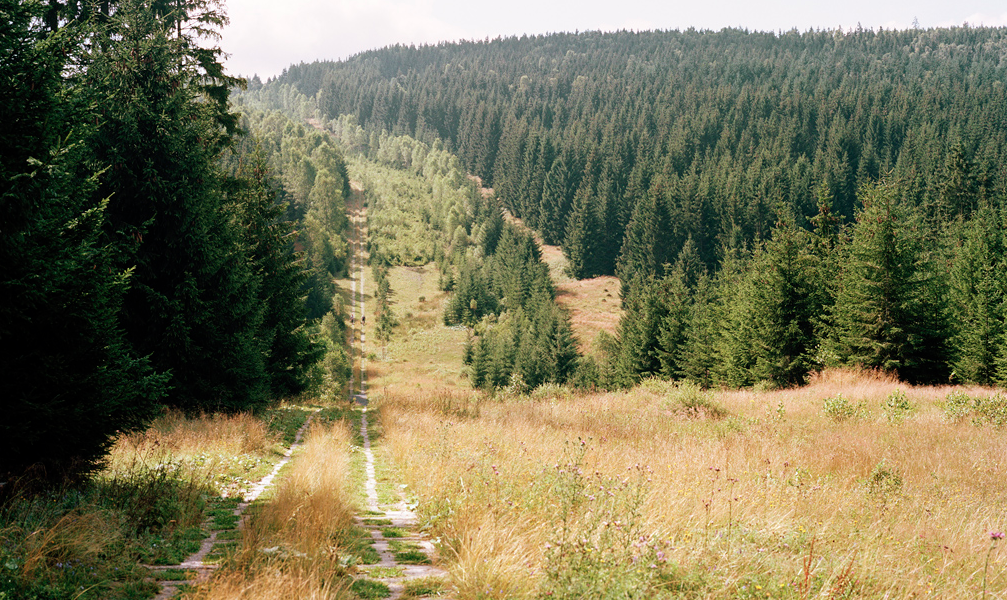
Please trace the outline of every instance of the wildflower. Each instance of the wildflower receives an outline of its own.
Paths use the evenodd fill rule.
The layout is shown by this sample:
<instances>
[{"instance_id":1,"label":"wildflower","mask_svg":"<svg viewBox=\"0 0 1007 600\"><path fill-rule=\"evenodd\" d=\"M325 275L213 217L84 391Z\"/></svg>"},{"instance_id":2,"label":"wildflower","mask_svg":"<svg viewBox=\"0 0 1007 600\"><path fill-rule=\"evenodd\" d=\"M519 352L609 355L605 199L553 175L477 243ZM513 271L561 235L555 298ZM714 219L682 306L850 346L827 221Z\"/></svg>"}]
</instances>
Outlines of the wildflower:
<instances>
[{"instance_id":1,"label":"wildflower","mask_svg":"<svg viewBox=\"0 0 1007 600\"><path fill-rule=\"evenodd\" d=\"M991 540L998 540L1002 539L1006 536L1003 532L999 531L991 531L990 534Z\"/></svg>"}]
</instances>

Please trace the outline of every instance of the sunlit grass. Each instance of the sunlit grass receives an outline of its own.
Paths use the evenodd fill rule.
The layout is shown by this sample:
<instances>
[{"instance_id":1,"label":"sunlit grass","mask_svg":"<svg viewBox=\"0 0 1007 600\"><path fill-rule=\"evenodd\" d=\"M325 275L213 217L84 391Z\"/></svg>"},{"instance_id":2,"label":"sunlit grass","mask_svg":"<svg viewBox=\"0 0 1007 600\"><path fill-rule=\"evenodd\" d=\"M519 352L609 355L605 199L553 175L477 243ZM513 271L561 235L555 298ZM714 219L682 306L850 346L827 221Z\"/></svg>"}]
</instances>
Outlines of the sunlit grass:
<instances>
[{"instance_id":1,"label":"sunlit grass","mask_svg":"<svg viewBox=\"0 0 1007 600\"><path fill-rule=\"evenodd\" d=\"M308 431L302 450L280 478L275 492L265 501L254 505L250 522L243 532L242 539L216 577L199 586L185 597L202 599L351 598L348 588L352 581L350 576L357 561L351 550L358 534L352 520L356 505L352 497L350 474L350 450L352 436L345 421L313 424Z\"/></svg>"},{"instance_id":2,"label":"sunlit grass","mask_svg":"<svg viewBox=\"0 0 1007 600\"><path fill-rule=\"evenodd\" d=\"M381 402L386 440L419 502L422 516L442 543L452 585L462 597L534 597L546 584L561 555L546 549L563 536L557 525L564 502L559 467L570 461L571 446L585 448L580 464L587 486L634 477L645 497L636 514L627 500L611 519L634 523L665 561L654 566L659 576L640 582L654 598L679 593L701 597L911 597L974 598L981 588L990 532L1007 526L1006 439L999 430L947 422L940 407L947 389L910 387L870 373L830 372L793 391L716 393L711 400L727 412L721 418L682 409L681 389L663 382L648 383L630 392L469 401L462 410L456 393L392 392ZM858 421L837 423L823 412L824 399L841 392L863 404L867 415ZM898 424L882 416L885 399L900 388L917 410ZM1004 556L993 551L987 589L1005 589ZM573 522L587 537L600 535L583 513L600 501L584 497ZM596 564L566 554L563 565Z\"/></svg>"}]
</instances>

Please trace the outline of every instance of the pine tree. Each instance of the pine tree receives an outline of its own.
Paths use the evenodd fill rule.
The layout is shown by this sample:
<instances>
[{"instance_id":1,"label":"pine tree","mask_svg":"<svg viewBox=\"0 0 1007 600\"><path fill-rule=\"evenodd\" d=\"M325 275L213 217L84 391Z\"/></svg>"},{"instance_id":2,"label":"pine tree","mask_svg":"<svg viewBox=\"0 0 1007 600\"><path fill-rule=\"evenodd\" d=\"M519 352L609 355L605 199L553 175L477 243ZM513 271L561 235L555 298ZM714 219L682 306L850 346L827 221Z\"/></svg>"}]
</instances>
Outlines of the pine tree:
<instances>
[{"instance_id":1,"label":"pine tree","mask_svg":"<svg viewBox=\"0 0 1007 600\"><path fill-rule=\"evenodd\" d=\"M665 350L660 344L659 333L662 325L668 314L668 309L665 299L665 283L651 275L640 275L631 282L630 291L623 303L624 315L620 321L618 335L619 350L617 382L621 385L628 386L635 384L642 378L656 376L662 373L662 355Z\"/></svg>"},{"instance_id":2,"label":"pine tree","mask_svg":"<svg viewBox=\"0 0 1007 600\"><path fill-rule=\"evenodd\" d=\"M635 208L627 229L617 267L617 274L622 283L623 297L627 295L629 285L637 276L662 275L666 264L678 249L672 250L669 246L667 238L671 230L671 220L660 190L655 190L640 199Z\"/></svg>"},{"instance_id":3,"label":"pine tree","mask_svg":"<svg viewBox=\"0 0 1007 600\"><path fill-rule=\"evenodd\" d=\"M268 385L261 344L255 337L264 317L256 278L249 268L238 232L223 205L222 176L216 161L234 126L226 113L226 99L207 89L229 82L190 39L177 37L173 19L162 19L142 2L122 2L106 26L95 33L94 52L88 65L84 85L95 96L98 125L88 143L95 162L109 166L99 182L98 197L110 197L105 227L108 238L124 248L118 264L136 269L121 312L129 340L140 355L149 356L156 370L172 373L168 403L189 409L247 409L267 401Z\"/></svg>"},{"instance_id":4,"label":"pine tree","mask_svg":"<svg viewBox=\"0 0 1007 600\"><path fill-rule=\"evenodd\" d=\"M561 155L554 161L545 178L540 204L538 228L545 243L551 245L558 245L562 242L566 227L566 220L570 207L570 176L565 155Z\"/></svg>"},{"instance_id":5,"label":"pine tree","mask_svg":"<svg viewBox=\"0 0 1007 600\"><path fill-rule=\"evenodd\" d=\"M1007 290L1007 279L1005 275L1004 246L1000 213L987 205L980 208L964 226L964 240L956 249L950 276L951 311L954 328L953 342L954 352L953 364L956 378L966 382L988 385L995 380L997 356L1002 353L1004 324L1003 308Z\"/></svg>"},{"instance_id":6,"label":"pine tree","mask_svg":"<svg viewBox=\"0 0 1007 600\"><path fill-rule=\"evenodd\" d=\"M147 360L138 356L129 345L117 316L132 273L115 265L116 247L101 239L108 201L93 194L98 181L82 144L89 124L84 108L89 102L77 80L64 89L65 58L74 55L75 39L69 31L47 32L40 27L41 12L38 4L0 0L0 56L0 81L0 120L5 126L0 138L0 287L0 389L4 410L0 426L0 480L23 472L33 465L41 465L39 474L55 479L94 470L118 432L141 427L156 413L158 399L164 394L166 377L153 373Z\"/></svg>"},{"instance_id":7,"label":"pine tree","mask_svg":"<svg viewBox=\"0 0 1007 600\"><path fill-rule=\"evenodd\" d=\"M753 308L750 318L753 324L756 361L754 379L770 381L779 386L804 384L807 375L816 365L817 340L815 334L815 319L822 309L821 290L815 277L817 266L815 258L811 253L811 237L786 219L775 227L770 240L756 259L750 272L753 278Z\"/></svg>"},{"instance_id":8,"label":"pine tree","mask_svg":"<svg viewBox=\"0 0 1007 600\"><path fill-rule=\"evenodd\" d=\"M276 201L276 188L260 145L256 144L253 151L243 157L237 175L238 188L234 194L237 225L244 235L249 261L259 279L259 300L264 306L263 320L257 338L264 348L265 364L272 396L294 395L307 388L309 368L320 359L325 349L311 339L306 327L306 308L302 290L308 279L301 260L293 249L293 223L281 220L286 207ZM341 342L341 337L331 336L333 345ZM334 318L331 312L325 315Z\"/></svg>"},{"instance_id":9,"label":"pine tree","mask_svg":"<svg viewBox=\"0 0 1007 600\"><path fill-rule=\"evenodd\" d=\"M911 382L946 380L947 330L942 287L928 263L920 229L920 219L909 206L897 200L895 187L889 182L862 187L863 209L858 212L847 265L834 309L835 330L832 341L834 352L846 364L890 371Z\"/></svg>"},{"instance_id":10,"label":"pine tree","mask_svg":"<svg viewBox=\"0 0 1007 600\"><path fill-rule=\"evenodd\" d=\"M669 378L677 378L682 371L681 356L686 343L694 292L700 280L705 274L705 268L701 262L695 245L690 237L686 242L666 280L664 301L666 306L666 314L659 325L658 338L658 353L661 364L661 374Z\"/></svg>"},{"instance_id":11,"label":"pine tree","mask_svg":"<svg viewBox=\"0 0 1007 600\"><path fill-rule=\"evenodd\" d=\"M603 229L594 204L586 189L582 188L575 197L566 229L566 235L562 248L564 255L568 258L567 275L577 279L584 279L598 276L604 273L601 258L603 238Z\"/></svg>"}]
</instances>

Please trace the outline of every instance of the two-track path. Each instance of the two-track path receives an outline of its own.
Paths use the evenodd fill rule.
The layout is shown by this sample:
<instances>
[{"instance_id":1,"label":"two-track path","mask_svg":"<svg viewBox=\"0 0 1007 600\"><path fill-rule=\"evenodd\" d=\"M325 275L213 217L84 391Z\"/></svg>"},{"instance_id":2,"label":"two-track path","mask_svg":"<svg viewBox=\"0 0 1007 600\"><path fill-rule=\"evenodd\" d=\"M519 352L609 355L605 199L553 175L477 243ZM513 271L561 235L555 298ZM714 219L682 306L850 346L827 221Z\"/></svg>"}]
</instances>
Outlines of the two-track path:
<instances>
[{"instance_id":1,"label":"two-track path","mask_svg":"<svg viewBox=\"0 0 1007 600\"><path fill-rule=\"evenodd\" d=\"M247 492L234 510L232 514L238 518L238 530L243 529L247 524L248 517L245 513L248 507L264 492L272 486L279 471L289 462L294 451L301 445L303 435L316 413L312 412L296 433L294 441L270 472ZM199 550L177 565L161 566L150 566L149 568L156 576L158 572L179 570L194 571L196 574L195 581L204 581L218 568L218 564L206 560L208 556L218 544L233 544L234 542L218 540L219 531L214 530L202 542ZM183 580L179 581L160 581L161 588L154 600L167 600L176 596L179 587L186 584L192 584L194 580Z\"/></svg>"},{"instance_id":2,"label":"two-track path","mask_svg":"<svg viewBox=\"0 0 1007 600\"><path fill-rule=\"evenodd\" d=\"M388 573L391 569L402 575L394 577L373 577L389 586L392 600L399 598L403 593L406 581L413 579L445 576L446 572L429 564L403 564L396 558L393 543L407 544L421 549L431 559L434 553L434 546L426 537L415 533L417 515L409 509L404 494L399 490L397 501L392 504L381 504L378 497L374 454L368 428L367 363L366 348L365 279L367 223L366 211L359 191L354 194L356 210L351 213L351 219L355 233L355 239L352 268L351 335L354 346L352 354L360 359L355 362L349 385L351 399L362 407L360 431L365 459L365 488L367 503L367 518L357 516L357 522L370 531L374 547L380 557L380 562L376 566ZM387 539L383 531L389 529L389 523L391 528L404 532L404 536L394 538L394 542ZM359 326L359 345L356 341Z\"/></svg>"}]
</instances>

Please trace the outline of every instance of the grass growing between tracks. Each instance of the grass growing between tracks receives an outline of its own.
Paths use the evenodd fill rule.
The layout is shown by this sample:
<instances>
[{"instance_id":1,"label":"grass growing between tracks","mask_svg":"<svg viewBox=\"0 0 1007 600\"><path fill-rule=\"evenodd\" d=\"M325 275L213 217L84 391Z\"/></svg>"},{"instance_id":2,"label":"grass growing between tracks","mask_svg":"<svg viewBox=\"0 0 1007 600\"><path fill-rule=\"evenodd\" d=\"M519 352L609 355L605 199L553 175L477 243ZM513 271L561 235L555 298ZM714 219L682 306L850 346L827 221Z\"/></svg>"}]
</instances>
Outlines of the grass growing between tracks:
<instances>
[{"instance_id":1,"label":"grass growing between tracks","mask_svg":"<svg viewBox=\"0 0 1007 600\"><path fill-rule=\"evenodd\" d=\"M323 419L309 427L303 446L289 466L282 471L274 492L250 508L251 518L232 554L222 564L221 571L210 580L189 593L186 597L203 600L231 599L316 598L354 598L350 588L357 565L374 561L373 550L353 522L356 505L352 491L350 456L353 435L347 421Z\"/></svg>"},{"instance_id":2,"label":"grass growing between tracks","mask_svg":"<svg viewBox=\"0 0 1007 600\"><path fill-rule=\"evenodd\" d=\"M995 535L1007 526L1007 439L993 417L956 416L964 407L992 412L998 405L992 390L908 387L874 374L837 371L820 376L805 388L772 392L708 392L667 382L647 382L631 391L583 395L559 388L519 398L473 398L469 392L392 392L380 400L386 442L419 504L418 513L441 543L451 586L460 598L708 598L912 597L977 598L986 590L1007 590L1007 556ZM838 393L858 407L853 418L837 418L829 403Z\"/></svg>"}]
</instances>

